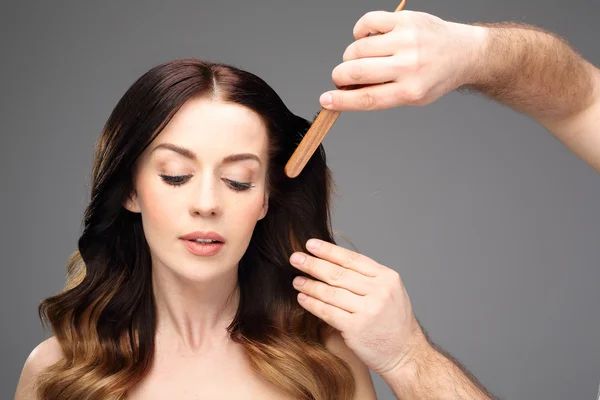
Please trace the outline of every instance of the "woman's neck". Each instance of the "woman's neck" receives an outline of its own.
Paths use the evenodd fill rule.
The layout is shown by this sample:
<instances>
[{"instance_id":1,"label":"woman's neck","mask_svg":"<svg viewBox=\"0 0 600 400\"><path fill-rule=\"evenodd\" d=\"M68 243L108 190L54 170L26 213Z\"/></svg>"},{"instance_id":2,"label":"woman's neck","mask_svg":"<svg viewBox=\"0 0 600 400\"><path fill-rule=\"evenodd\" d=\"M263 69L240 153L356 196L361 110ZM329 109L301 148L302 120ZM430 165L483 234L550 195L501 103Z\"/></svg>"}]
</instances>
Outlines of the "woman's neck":
<instances>
[{"instance_id":1,"label":"woman's neck","mask_svg":"<svg viewBox=\"0 0 600 400\"><path fill-rule=\"evenodd\" d=\"M152 279L157 315L157 344L172 351L199 352L212 348L216 343L228 338L227 327L233 319L237 310L239 302L239 291L237 285L237 268L230 269L225 273L208 280L194 282L181 277L164 267L153 267Z\"/></svg>"}]
</instances>

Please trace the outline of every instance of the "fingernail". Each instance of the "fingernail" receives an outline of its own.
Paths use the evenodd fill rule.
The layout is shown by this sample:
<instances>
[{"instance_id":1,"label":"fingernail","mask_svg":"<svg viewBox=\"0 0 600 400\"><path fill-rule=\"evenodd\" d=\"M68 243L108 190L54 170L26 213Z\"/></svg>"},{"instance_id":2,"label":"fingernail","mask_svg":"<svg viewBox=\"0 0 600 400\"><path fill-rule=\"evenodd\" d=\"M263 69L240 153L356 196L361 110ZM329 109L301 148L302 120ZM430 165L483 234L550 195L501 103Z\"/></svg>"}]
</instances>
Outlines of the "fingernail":
<instances>
[{"instance_id":1,"label":"fingernail","mask_svg":"<svg viewBox=\"0 0 600 400\"><path fill-rule=\"evenodd\" d=\"M293 282L295 286L301 286L306 282L306 278L299 276L300 277L296 277Z\"/></svg>"},{"instance_id":2,"label":"fingernail","mask_svg":"<svg viewBox=\"0 0 600 400\"><path fill-rule=\"evenodd\" d=\"M299 293L298 295L298 299L301 301L305 300L307 297L307 295L303 293Z\"/></svg>"},{"instance_id":3,"label":"fingernail","mask_svg":"<svg viewBox=\"0 0 600 400\"><path fill-rule=\"evenodd\" d=\"M332 104L332 95L329 93L325 93L320 96L320 101L323 106L330 105Z\"/></svg>"},{"instance_id":4,"label":"fingernail","mask_svg":"<svg viewBox=\"0 0 600 400\"><path fill-rule=\"evenodd\" d=\"M305 258L305 256L301 254L297 253L296 253L291 256L291 262L295 264L300 264L304 262Z\"/></svg>"},{"instance_id":5,"label":"fingernail","mask_svg":"<svg viewBox=\"0 0 600 400\"><path fill-rule=\"evenodd\" d=\"M307 248L312 249L318 249L321 245L321 241L314 239L310 239L307 243Z\"/></svg>"}]
</instances>

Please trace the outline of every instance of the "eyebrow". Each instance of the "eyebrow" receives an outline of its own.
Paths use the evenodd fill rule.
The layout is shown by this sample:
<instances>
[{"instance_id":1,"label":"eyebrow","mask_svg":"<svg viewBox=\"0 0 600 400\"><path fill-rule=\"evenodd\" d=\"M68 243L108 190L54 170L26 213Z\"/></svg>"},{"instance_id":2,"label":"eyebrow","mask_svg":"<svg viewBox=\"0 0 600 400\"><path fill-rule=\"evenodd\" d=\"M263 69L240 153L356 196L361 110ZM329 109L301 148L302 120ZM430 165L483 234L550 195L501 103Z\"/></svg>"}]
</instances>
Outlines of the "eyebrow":
<instances>
[{"instance_id":1,"label":"eyebrow","mask_svg":"<svg viewBox=\"0 0 600 400\"><path fill-rule=\"evenodd\" d=\"M198 159L196 153L189 149L174 144L168 143L163 143L158 145L152 150L151 155L155 151L159 149L165 149L170 150L179 154L189 159L194 160ZM221 160L221 164L228 164L240 161L249 160L254 160L261 164L261 160L257 155L250 153L240 153L238 154L232 154L225 157Z\"/></svg>"}]
</instances>

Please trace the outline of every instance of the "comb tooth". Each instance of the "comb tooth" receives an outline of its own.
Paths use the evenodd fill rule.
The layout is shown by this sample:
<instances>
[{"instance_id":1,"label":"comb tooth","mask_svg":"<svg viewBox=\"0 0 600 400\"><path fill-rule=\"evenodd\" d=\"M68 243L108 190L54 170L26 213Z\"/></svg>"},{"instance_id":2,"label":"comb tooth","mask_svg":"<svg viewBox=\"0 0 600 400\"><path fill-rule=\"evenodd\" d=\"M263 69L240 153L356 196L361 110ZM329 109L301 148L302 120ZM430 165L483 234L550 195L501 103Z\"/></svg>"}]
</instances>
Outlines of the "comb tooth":
<instances>
[{"instance_id":1,"label":"comb tooth","mask_svg":"<svg viewBox=\"0 0 600 400\"><path fill-rule=\"evenodd\" d=\"M320 144L339 115L340 111L322 108L313 123L296 149L286 164L284 170L286 175L290 178L294 178L299 175ZM402 0L394 12L402 10L405 6L406 0ZM350 85L345 89L352 89L360 87L360 85Z\"/></svg>"}]
</instances>

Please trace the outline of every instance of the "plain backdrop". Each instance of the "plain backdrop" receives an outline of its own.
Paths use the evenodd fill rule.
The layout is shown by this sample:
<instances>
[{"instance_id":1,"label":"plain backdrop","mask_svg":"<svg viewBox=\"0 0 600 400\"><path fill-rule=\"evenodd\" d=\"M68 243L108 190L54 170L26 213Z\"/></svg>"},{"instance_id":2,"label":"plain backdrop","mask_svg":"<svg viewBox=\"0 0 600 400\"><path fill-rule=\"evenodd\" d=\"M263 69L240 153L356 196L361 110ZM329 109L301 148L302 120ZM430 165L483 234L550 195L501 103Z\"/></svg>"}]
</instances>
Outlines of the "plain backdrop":
<instances>
[{"instance_id":1,"label":"plain backdrop","mask_svg":"<svg viewBox=\"0 0 600 400\"><path fill-rule=\"evenodd\" d=\"M537 123L510 109L479 96L451 93L430 106L342 114L323 143L340 193L333 206L334 228L350 238L362 253L401 273L419 319L435 340L473 372L491 392L506 399L595 399L600 379L600 175L566 149ZM267 81L294 112L311 120L319 109L318 96L332 87L331 72L353 39L352 27L363 14L372 10L394 11L397 3L379 0L230 1L218 2L184 1L146 1L59 2L25 1L5 3L0 7L2 100L1 188L1 247L3 276L0 281L1 341L0 398L11 399L26 356L44 337L37 315L38 302L62 288L67 257L75 250L87 199L94 144L111 110L131 83L154 65L174 58L193 57L229 63L255 73ZM595 64L600 64L598 17L600 6L590 0L559 1L424 0L408 2L406 8L431 13L446 19L465 22L509 20L537 24L566 38L581 54ZM380 400L395 398L379 376L373 375Z\"/></svg>"}]
</instances>

